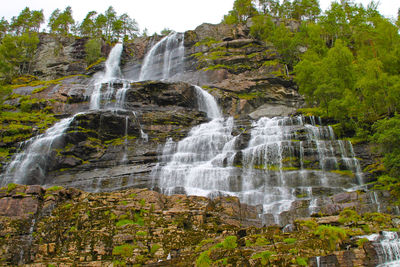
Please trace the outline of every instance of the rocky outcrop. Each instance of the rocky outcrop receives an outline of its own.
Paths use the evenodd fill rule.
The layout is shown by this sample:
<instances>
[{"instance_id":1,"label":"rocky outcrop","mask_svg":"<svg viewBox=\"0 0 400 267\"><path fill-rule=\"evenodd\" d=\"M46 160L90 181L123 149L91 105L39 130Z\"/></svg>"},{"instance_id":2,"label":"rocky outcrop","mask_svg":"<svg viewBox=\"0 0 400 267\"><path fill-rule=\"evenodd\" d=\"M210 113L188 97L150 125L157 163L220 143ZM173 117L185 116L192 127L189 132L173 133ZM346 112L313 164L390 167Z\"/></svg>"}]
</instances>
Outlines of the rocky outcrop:
<instances>
[{"instance_id":1,"label":"rocky outcrop","mask_svg":"<svg viewBox=\"0 0 400 267\"><path fill-rule=\"evenodd\" d=\"M89 38L78 38L70 36L63 36L41 33L39 36L39 44L33 61L34 63L32 67L33 71L33 74L41 79L47 80L51 80L67 76L85 73L87 65L85 58L86 56L85 45L88 39ZM103 43L101 51L103 57L107 57L110 50L110 47Z\"/></svg>"},{"instance_id":2,"label":"rocky outcrop","mask_svg":"<svg viewBox=\"0 0 400 267\"><path fill-rule=\"evenodd\" d=\"M40 184L52 184L73 186L90 191L108 191L126 187L152 187L151 171L157 163L162 151L162 145L169 139L177 141L186 136L191 128L205 121L205 114L198 111L194 87L185 83L171 83L148 81L149 82L132 83L126 92L125 97L124 110L118 109L90 111L76 115L65 136L63 148L53 152L51 168L45 180L41 181ZM112 85L116 88L123 85L117 82ZM109 103L112 107L115 103Z\"/></svg>"},{"instance_id":3,"label":"rocky outcrop","mask_svg":"<svg viewBox=\"0 0 400 267\"><path fill-rule=\"evenodd\" d=\"M241 204L236 197L221 197L210 199L202 197L179 195L167 196L145 189L132 189L110 193L89 193L70 188L54 187L45 189L38 186L21 186L12 184L0 190L0 265L17 265L28 264L34 266L48 265L81 266L133 265L138 264L149 266L189 266L200 265L204 261L209 265L216 266L223 262L235 266L259 266L266 263L282 266L291 266L295 263L303 265L317 266L317 262L342 266L371 266L377 264L375 251L371 242L366 241L358 242L366 228L370 232L400 226L388 214L384 219L364 216L362 220L349 225L351 218L336 216L303 219L296 222L291 228L261 227L256 208ZM349 233L338 239L317 233L320 227L334 227Z\"/></svg>"},{"instance_id":4,"label":"rocky outcrop","mask_svg":"<svg viewBox=\"0 0 400 267\"><path fill-rule=\"evenodd\" d=\"M185 50L185 63L184 72L171 77L171 80L182 80L201 86L215 96L227 115L244 117L253 112L252 118L257 118L261 116L288 115L294 113L295 109L301 106L304 101L298 93L296 86L287 75L286 67L279 63L279 55L273 45L250 38L246 26L202 24L194 30L185 32L184 40ZM124 77L135 80L139 77L141 63L145 54L160 37L155 36L151 38L141 38L126 46L123 55L123 69Z\"/></svg>"}]
</instances>

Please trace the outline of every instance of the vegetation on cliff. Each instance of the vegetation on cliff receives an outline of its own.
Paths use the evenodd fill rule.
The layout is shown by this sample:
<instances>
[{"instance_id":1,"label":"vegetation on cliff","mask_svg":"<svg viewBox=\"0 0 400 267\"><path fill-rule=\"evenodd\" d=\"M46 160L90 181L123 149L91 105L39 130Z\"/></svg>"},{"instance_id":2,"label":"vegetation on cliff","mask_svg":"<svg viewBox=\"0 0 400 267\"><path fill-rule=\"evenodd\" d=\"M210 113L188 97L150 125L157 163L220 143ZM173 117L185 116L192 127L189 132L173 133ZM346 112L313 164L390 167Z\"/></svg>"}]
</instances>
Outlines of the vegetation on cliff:
<instances>
[{"instance_id":1,"label":"vegetation on cliff","mask_svg":"<svg viewBox=\"0 0 400 267\"><path fill-rule=\"evenodd\" d=\"M73 17L73 12L71 7L67 7L62 11L58 9L54 10L49 18L48 29L49 33L61 40L62 37L69 36L83 37L87 38L85 49L87 63L91 64L97 61L101 56L101 47L103 41L110 43L120 40L126 41L137 37L139 33L139 29L136 21L127 14L118 15L111 5L103 14L99 14L95 11L90 11L82 22L76 22ZM0 83L10 83L13 78L23 75L32 74L32 65L39 42L39 32L45 20L42 10L31 10L27 7L17 16L12 17L11 22L9 22L3 18L0 21Z\"/></svg>"},{"instance_id":2,"label":"vegetation on cliff","mask_svg":"<svg viewBox=\"0 0 400 267\"><path fill-rule=\"evenodd\" d=\"M350 137L354 140L377 144L376 151L382 153L383 160L370 167L368 171L384 174L379 181L391 189L398 187L394 185L398 179L400 171L400 151L398 147L400 95L400 9L397 21L383 17L377 10L378 4L371 2L367 7L350 1L332 2L330 7L322 14L318 1L308 0L280 1L272 0L236 0L232 9L224 18L223 22L230 24L246 23L250 28L250 33L254 38L273 43L280 55L280 61L287 66L288 76L293 77L299 87L299 92L305 96L309 109L305 109L306 114L320 116L338 123L335 128L338 137Z\"/></svg>"}]
</instances>

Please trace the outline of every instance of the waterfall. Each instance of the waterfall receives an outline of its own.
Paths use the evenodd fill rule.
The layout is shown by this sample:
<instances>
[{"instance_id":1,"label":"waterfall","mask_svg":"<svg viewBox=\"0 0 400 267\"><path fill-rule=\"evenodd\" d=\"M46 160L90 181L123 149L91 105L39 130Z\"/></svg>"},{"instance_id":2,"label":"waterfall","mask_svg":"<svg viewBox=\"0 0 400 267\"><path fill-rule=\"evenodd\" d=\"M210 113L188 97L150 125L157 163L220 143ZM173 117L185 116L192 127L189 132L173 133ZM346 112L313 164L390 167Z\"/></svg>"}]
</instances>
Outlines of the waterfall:
<instances>
[{"instance_id":1,"label":"waterfall","mask_svg":"<svg viewBox=\"0 0 400 267\"><path fill-rule=\"evenodd\" d=\"M381 234L374 234L367 236L361 236L358 238L367 238L373 244L378 256L379 262L377 266L381 267L396 266L400 266L400 241L398 233L394 232L382 231Z\"/></svg>"},{"instance_id":2,"label":"waterfall","mask_svg":"<svg viewBox=\"0 0 400 267\"><path fill-rule=\"evenodd\" d=\"M15 155L7 166L6 171L2 176L0 183L3 186L11 182L24 184L29 183L43 184L50 165L54 162L54 157L55 149L63 147L64 135L76 115L71 117L61 120L48 129L45 133L34 137L20 144L21 151ZM101 76L97 78L94 89L91 96L90 109L99 109L101 101L105 99L109 101L112 97L114 93L114 88L111 82L113 79L120 78L121 74L119 66L120 58L123 48L122 44L118 44L113 47L105 64L105 71ZM124 95L126 91L126 85L121 89L119 105L123 105ZM102 84L107 83L107 90L105 94L101 93Z\"/></svg>"},{"instance_id":3,"label":"waterfall","mask_svg":"<svg viewBox=\"0 0 400 267\"><path fill-rule=\"evenodd\" d=\"M198 102L199 110L207 113L208 118L213 118L211 119L219 118L223 118L222 113L217 103L212 95L211 95L200 87L198 86L194 86L196 91L196 94Z\"/></svg>"},{"instance_id":4,"label":"waterfall","mask_svg":"<svg viewBox=\"0 0 400 267\"><path fill-rule=\"evenodd\" d=\"M112 80L117 79L121 77L121 71L119 66L120 62L120 58L123 50L123 46L121 43L117 43L110 52L108 58L105 63L105 73L99 74L97 80L96 78L94 89L91 95L90 100L90 109L95 110L100 109L101 105L101 102L104 97L101 91L103 84L108 83L107 90L105 97L106 99L110 100L112 95L113 95L113 91Z\"/></svg>"},{"instance_id":5,"label":"waterfall","mask_svg":"<svg viewBox=\"0 0 400 267\"><path fill-rule=\"evenodd\" d=\"M220 194L237 196L244 203L263 206L263 213L273 215L275 223L280 223L280 214L290 209L293 201L300 199L308 199L310 203L309 215L318 209L314 192L324 190L330 193L337 193L354 188L358 185L358 180L352 176L357 167L356 161L350 160L341 165L342 159L348 159L351 149L342 147L343 143L336 140L330 126L315 126L315 118L289 117L262 118L252 123L249 140L246 147L238 149L238 140L245 137L239 135L232 135L236 126L233 118L223 118L213 97L197 86L199 108L206 112L211 121L195 127L190 131L187 137L175 144L171 140L167 144L163 152L162 160L155 174L158 186L165 194L184 193L191 195L211 196Z\"/></svg>"},{"instance_id":6,"label":"waterfall","mask_svg":"<svg viewBox=\"0 0 400 267\"><path fill-rule=\"evenodd\" d=\"M22 151L14 156L11 162L7 166L6 171L0 182L1 186L4 186L12 182L14 183L27 184L27 178L33 179L37 184L41 184L45 178L49 165L52 161L53 156L52 153L56 148L62 147L63 143L63 135L75 117L66 118L60 121L46 131L45 133L32 138L26 141L21 144Z\"/></svg>"},{"instance_id":7,"label":"waterfall","mask_svg":"<svg viewBox=\"0 0 400 267\"><path fill-rule=\"evenodd\" d=\"M153 46L147 54L144 59L139 77L139 81L150 80L163 80L168 79L179 73L183 72L184 46L184 35L181 33L172 33L165 37Z\"/></svg>"}]
</instances>

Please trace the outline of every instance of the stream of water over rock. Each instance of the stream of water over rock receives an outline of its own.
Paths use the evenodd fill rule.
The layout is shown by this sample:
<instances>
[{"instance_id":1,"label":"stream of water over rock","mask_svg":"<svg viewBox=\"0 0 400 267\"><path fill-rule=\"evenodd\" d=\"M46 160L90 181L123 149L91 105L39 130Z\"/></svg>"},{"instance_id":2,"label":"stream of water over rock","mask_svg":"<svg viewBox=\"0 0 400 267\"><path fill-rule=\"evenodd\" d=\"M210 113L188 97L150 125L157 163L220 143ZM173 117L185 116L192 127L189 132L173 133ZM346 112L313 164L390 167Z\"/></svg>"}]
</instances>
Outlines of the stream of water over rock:
<instances>
[{"instance_id":1,"label":"stream of water over rock","mask_svg":"<svg viewBox=\"0 0 400 267\"><path fill-rule=\"evenodd\" d=\"M209 121L193 128L186 138L176 143L168 141L164 148L160 163L153 171L154 185L166 194L180 193L205 196L228 195L237 196L244 203L260 206L260 213L272 216L275 223L280 223L282 212L289 210L295 200L308 200L308 215L318 211L317 196L351 190L363 183L361 171L350 142L336 139L330 126L322 126L315 117L286 117L262 118L256 121L247 120L245 125L231 117L225 117L213 96L198 86L194 86L196 92L198 109L206 113ZM42 135L27 141L21 153L17 154L9 165L1 183L4 185L10 182L25 183L40 183L46 174L47 163L58 138L60 140L74 117L60 121ZM122 44L117 44L112 50L106 62L105 73L97 74L90 101L90 109L95 110L107 108L117 112L124 109L125 95L132 81L122 78L119 63L123 48ZM183 71L184 51L184 36L180 33L172 33L162 39L149 50L143 61L139 80L158 79L169 79ZM121 160L121 164L127 162L127 141L129 121L136 121L140 127L135 111L130 110L125 119L125 153ZM147 138L145 133L141 130L143 140ZM33 175L41 177L32 180Z\"/></svg>"},{"instance_id":2,"label":"stream of water over rock","mask_svg":"<svg viewBox=\"0 0 400 267\"><path fill-rule=\"evenodd\" d=\"M54 150L63 148L64 142L64 135L73 120L79 113L67 118L61 120L51 127L44 133L34 137L20 144L20 152L16 154L6 168L6 172L2 176L0 183L3 186L11 183L28 184L42 184L45 180L49 166L54 163ZM93 92L90 101L90 109L97 110L101 108L101 103L109 104L111 100L113 87L112 83L122 75L119 67L121 54L123 48L122 44L118 44L113 47L105 64L105 73L99 73L95 79ZM117 101L117 105L123 105L123 100L124 96L120 95L121 100ZM104 84L107 84L107 89L105 93L100 90ZM125 85L120 91L127 90ZM124 85L129 84L125 81Z\"/></svg>"}]
</instances>

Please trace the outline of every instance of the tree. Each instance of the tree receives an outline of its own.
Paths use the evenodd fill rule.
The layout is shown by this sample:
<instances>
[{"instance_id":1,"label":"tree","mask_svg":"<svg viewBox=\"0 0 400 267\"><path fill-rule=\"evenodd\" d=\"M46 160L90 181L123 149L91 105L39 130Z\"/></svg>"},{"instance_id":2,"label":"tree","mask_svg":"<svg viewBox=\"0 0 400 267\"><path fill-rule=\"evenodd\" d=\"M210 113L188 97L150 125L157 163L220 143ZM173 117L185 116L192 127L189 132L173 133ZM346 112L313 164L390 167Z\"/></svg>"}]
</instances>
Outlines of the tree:
<instances>
[{"instance_id":1,"label":"tree","mask_svg":"<svg viewBox=\"0 0 400 267\"><path fill-rule=\"evenodd\" d=\"M100 38L97 38L93 39L89 39L85 45L86 59L86 61L88 64L89 65L95 62L101 57L101 53L102 41Z\"/></svg>"},{"instance_id":2,"label":"tree","mask_svg":"<svg viewBox=\"0 0 400 267\"><path fill-rule=\"evenodd\" d=\"M23 74L30 73L31 69L31 65L33 58L35 52L39 41L38 37L36 33L25 33L20 36L14 36L7 34L2 40L0 47L0 74L4 77L6 81L11 81L11 79L17 75L21 75Z\"/></svg>"},{"instance_id":3,"label":"tree","mask_svg":"<svg viewBox=\"0 0 400 267\"><path fill-rule=\"evenodd\" d=\"M168 28L165 28L159 33L164 36L169 35L172 31L172 30Z\"/></svg>"},{"instance_id":4,"label":"tree","mask_svg":"<svg viewBox=\"0 0 400 267\"><path fill-rule=\"evenodd\" d=\"M2 17L2 19L0 21L0 40L6 35L9 29L9 25L8 21L4 19L4 17Z\"/></svg>"},{"instance_id":5,"label":"tree","mask_svg":"<svg viewBox=\"0 0 400 267\"><path fill-rule=\"evenodd\" d=\"M391 118L387 118L380 120L373 124L373 127L376 132L373 137L373 141L380 145L382 152L386 153L384 160L384 164L390 175L394 177L400 177L400 115L395 113L395 116Z\"/></svg>"},{"instance_id":6,"label":"tree","mask_svg":"<svg viewBox=\"0 0 400 267\"><path fill-rule=\"evenodd\" d=\"M95 11L90 11L86 16L82 22L79 27L79 29L81 36L88 37L92 37L96 36L97 30L95 19L95 17L97 14L97 12Z\"/></svg>"},{"instance_id":7,"label":"tree","mask_svg":"<svg viewBox=\"0 0 400 267\"><path fill-rule=\"evenodd\" d=\"M70 6L67 6L63 12L62 11L61 13L59 9L54 10L50 17L48 26L49 26L51 34L52 33L54 33L63 35L67 35L70 33L70 29L72 25L74 25L75 22L72 15L72 10Z\"/></svg>"},{"instance_id":8,"label":"tree","mask_svg":"<svg viewBox=\"0 0 400 267\"><path fill-rule=\"evenodd\" d=\"M120 33L119 38L128 39L134 39L139 33L139 28L137 23L134 19L130 18L128 14L125 13L121 15L117 21L120 23ZM115 24L114 26L114 30L116 28Z\"/></svg>"},{"instance_id":9,"label":"tree","mask_svg":"<svg viewBox=\"0 0 400 267\"><path fill-rule=\"evenodd\" d=\"M267 14L273 16L278 16L279 4L280 6L279 1L275 0L258 0L258 5L260 10L263 14Z\"/></svg>"},{"instance_id":10,"label":"tree","mask_svg":"<svg viewBox=\"0 0 400 267\"><path fill-rule=\"evenodd\" d=\"M31 11L27 6L26 8L22 10L18 17L12 17L10 27L11 31L13 31L16 35L20 35L27 32L39 32L41 24L45 21L44 20L43 10L37 11Z\"/></svg>"},{"instance_id":11,"label":"tree","mask_svg":"<svg viewBox=\"0 0 400 267\"><path fill-rule=\"evenodd\" d=\"M318 1L316 0L294 0L292 4L292 9L293 13L292 13L291 17L295 19L300 20L306 19L310 21L315 21L321 12Z\"/></svg>"},{"instance_id":12,"label":"tree","mask_svg":"<svg viewBox=\"0 0 400 267\"><path fill-rule=\"evenodd\" d=\"M243 23L247 21L247 19L257 14L257 11L253 4L252 0L235 0L234 3L233 10L229 11L228 15L225 15L223 21L224 23L229 24Z\"/></svg>"},{"instance_id":13,"label":"tree","mask_svg":"<svg viewBox=\"0 0 400 267\"><path fill-rule=\"evenodd\" d=\"M114 32L113 32L116 20L117 20L117 15L113 7L111 6L105 11L104 15L105 19L103 26L103 34L106 40L110 41L112 40L114 36Z\"/></svg>"}]
</instances>

